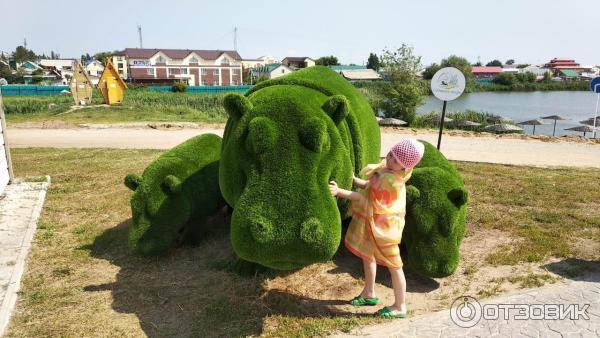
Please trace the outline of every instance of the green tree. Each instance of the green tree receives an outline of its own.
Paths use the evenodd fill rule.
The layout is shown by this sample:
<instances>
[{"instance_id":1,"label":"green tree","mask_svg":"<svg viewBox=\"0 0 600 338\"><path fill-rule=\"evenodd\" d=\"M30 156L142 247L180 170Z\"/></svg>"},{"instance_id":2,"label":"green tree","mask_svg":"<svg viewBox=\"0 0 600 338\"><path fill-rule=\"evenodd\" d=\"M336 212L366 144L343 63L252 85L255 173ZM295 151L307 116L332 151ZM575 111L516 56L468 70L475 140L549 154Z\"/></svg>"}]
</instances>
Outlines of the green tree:
<instances>
[{"instance_id":1,"label":"green tree","mask_svg":"<svg viewBox=\"0 0 600 338\"><path fill-rule=\"evenodd\" d=\"M37 58L36 54L31 50L29 50L22 46L17 46L15 50L12 54L12 56L13 60L17 63L22 63L26 61L35 61Z\"/></svg>"},{"instance_id":2,"label":"green tree","mask_svg":"<svg viewBox=\"0 0 600 338\"><path fill-rule=\"evenodd\" d=\"M421 68L421 57L415 56L412 47L402 43L402 46L396 50L384 49L381 59L384 74L388 81L382 86L382 93L385 99L382 104L382 108L386 117L397 117L402 119L410 124L414 121L417 107L422 104L424 97L424 92L418 82L417 75Z\"/></svg>"},{"instance_id":3,"label":"green tree","mask_svg":"<svg viewBox=\"0 0 600 338\"><path fill-rule=\"evenodd\" d=\"M425 80L429 80L432 79L435 74L438 70L442 68L441 66L436 63L434 63L427 67L426 67L423 73L423 77Z\"/></svg>"},{"instance_id":4,"label":"green tree","mask_svg":"<svg viewBox=\"0 0 600 338\"><path fill-rule=\"evenodd\" d=\"M94 55L94 59L95 59L101 62L104 67L105 67L107 58L111 57L114 54L118 52L119 51L114 51L112 52L99 52Z\"/></svg>"},{"instance_id":5,"label":"green tree","mask_svg":"<svg viewBox=\"0 0 600 338\"><path fill-rule=\"evenodd\" d=\"M550 83L552 80L552 73L548 71L544 73L543 82L546 83Z\"/></svg>"},{"instance_id":6,"label":"green tree","mask_svg":"<svg viewBox=\"0 0 600 338\"><path fill-rule=\"evenodd\" d=\"M465 58L454 55L452 55L447 58L442 60L439 68L452 67L456 68L462 72L465 77L468 86L472 82L473 76L472 71L472 67L469 61Z\"/></svg>"},{"instance_id":7,"label":"green tree","mask_svg":"<svg viewBox=\"0 0 600 338\"><path fill-rule=\"evenodd\" d=\"M10 83L11 83L13 79L13 75L11 69L6 64L2 63L0 63L0 78L4 78L6 80Z\"/></svg>"},{"instance_id":8,"label":"green tree","mask_svg":"<svg viewBox=\"0 0 600 338\"><path fill-rule=\"evenodd\" d=\"M478 67L483 66L481 65L483 64L479 61L475 63L471 66Z\"/></svg>"},{"instance_id":9,"label":"green tree","mask_svg":"<svg viewBox=\"0 0 600 338\"><path fill-rule=\"evenodd\" d=\"M486 64L486 66L491 67L495 66L496 67L502 67L502 65L501 61L500 61L496 59L492 61L491 61Z\"/></svg>"},{"instance_id":10,"label":"green tree","mask_svg":"<svg viewBox=\"0 0 600 338\"><path fill-rule=\"evenodd\" d=\"M506 61L506 64L508 65L512 65L516 62L515 61L514 59L510 59Z\"/></svg>"},{"instance_id":11,"label":"green tree","mask_svg":"<svg viewBox=\"0 0 600 338\"><path fill-rule=\"evenodd\" d=\"M370 53L370 54L367 61L367 68L370 69L377 71L381 68L381 63L378 56L374 53Z\"/></svg>"},{"instance_id":12,"label":"green tree","mask_svg":"<svg viewBox=\"0 0 600 338\"><path fill-rule=\"evenodd\" d=\"M321 57L315 61L316 65L329 66L341 65L339 64L338 58L332 55L328 56Z\"/></svg>"},{"instance_id":13,"label":"green tree","mask_svg":"<svg viewBox=\"0 0 600 338\"><path fill-rule=\"evenodd\" d=\"M515 76L516 80L522 83L533 83L537 79L536 75L530 72L527 72L523 73L519 73L515 74Z\"/></svg>"},{"instance_id":14,"label":"green tree","mask_svg":"<svg viewBox=\"0 0 600 338\"><path fill-rule=\"evenodd\" d=\"M514 84L517 80L515 75L511 73L505 72L497 75L495 79L494 78L494 83L498 83L497 84L509 86Z\"/></svg>"}]
</instances>

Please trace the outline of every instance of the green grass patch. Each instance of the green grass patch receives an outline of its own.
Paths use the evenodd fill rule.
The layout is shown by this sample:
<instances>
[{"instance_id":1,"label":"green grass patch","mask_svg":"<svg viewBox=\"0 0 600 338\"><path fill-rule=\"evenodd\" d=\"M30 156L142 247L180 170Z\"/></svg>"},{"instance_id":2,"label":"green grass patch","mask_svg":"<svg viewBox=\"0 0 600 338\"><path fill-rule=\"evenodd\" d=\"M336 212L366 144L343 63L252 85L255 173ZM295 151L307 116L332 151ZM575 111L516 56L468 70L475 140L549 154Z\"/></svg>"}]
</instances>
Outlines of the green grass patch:
<instances>
[{"instance_id":1,"label":"green grass patch","mask_svg":"<svg viewBox=\"0 0 600 338\"><path fill-rule=\"evenodd\" d=\"M152 91L143 88L126 90L124 102L120 105L94 107L103 103L100 92L95 89L91 106L69 112L74 103L70 94L46 97L4 97L5 112L9 123L57 121L76 123L110 123L147 121L152 122L188 122L211 123L225 123L227 116L222 105L224 94L204 94L176 93Z\"/></svg>"},{"instance_id":2,"label":"green grass patch","mask_svg":"<svg viewBox=\"0 0 600 338\"><path fill-rule=\"evenodd\" d=\"M92 331L98 336L193 336L197 337L236 336L323 336L335 331L347 332L356 327L380 322L378 318L346 312L339 313L329 309L327 302L298 296L286 290L267 288L269 282L286 276L276 273L239 274L232 266L233 254L228 233L208 236L197 248L182 247L157 257L142 258L130 255L127 250L127 229L130 217L129 200L131 193L121 182L125 175L132 172L139 173L162 153L154 150L48 149L12 150L16 176L22 177L51 176L52 180L23 279L19 302L6 335L12 337L89 336ZM457 167L463 176L470 195L467 230L472 233L485 229L500 229L510 234L515 244L501 248L471 267L465 268L465 278L477 274L477 269L496 264L518 264L529 261L543 261L551 256L569 257L591 261L600 260L600 253L572 249L577 242L600 239L600 192L596 189L583 188L600 179L598 169L550 169L458 162ZM532 275L503 280L525 287L533 287L549 280L545 275ZM503 292L499 281L479 290L479 296L488 296ZM304 285L319 286L319 274L306 274ZM585 269L575 266L569 273L577 276ZM334 289L337 285L325 286L325 290Z\"/></svg>"}]
</instances>

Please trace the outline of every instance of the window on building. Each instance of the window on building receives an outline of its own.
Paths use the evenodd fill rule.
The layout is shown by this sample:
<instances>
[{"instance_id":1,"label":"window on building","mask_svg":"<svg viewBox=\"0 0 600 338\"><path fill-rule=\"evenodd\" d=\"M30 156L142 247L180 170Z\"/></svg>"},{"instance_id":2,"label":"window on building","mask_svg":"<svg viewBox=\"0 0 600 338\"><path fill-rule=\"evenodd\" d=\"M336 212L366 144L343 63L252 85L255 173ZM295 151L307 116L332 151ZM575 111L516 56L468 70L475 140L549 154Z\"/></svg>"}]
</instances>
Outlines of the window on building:
<instances>
[{"instance_id":1,"label":"window on building","mask_svg":"<svg viewBox=\"0 0 600 338\"><path fill-rule=\"evenodd\" d=\"M165 63L166 61L164 57L160 56L156 59L157 64L158 63Z\"/></svg>"},{"instance_id":2,"label":"window on building","mask_svg":"<svg viewBox=\"0 0 600 338\"><path fill-rule=\"evenodd\" d=\"M215 86L219 86L219 82L217 81L215 81L213 85Z\"/></svg>"},{"instance_id":3,"label":"window on building","mask_svg":"<svg viewBox=\"0 0 600 338\"><path fill-rule=\"evenodd\" d=\"M154 74L154 68L148 68L147 71L147 75L149 75L153 76Z\"/></svg>"},{"instance_id":4,"label":"window on building","mask_svg":"<svg viewBox=\"0 0 600 338\"><path fill-rule=\"evenodd\" d=\"M221 65L230 65L230 63L229 58L228 60L225 56L221 61Z\"/></svg>"},{"instance_id":5,"label":"window on building","mask_svg":"<svg viewBox=\"0 0 600 338\"><path fill-rule=\"evenodd\" d=\"M220 75L219 74L219 69L214 69L213 74L216 76Z\"/></svg>"},{"instance_id":6,"label":"window on building","mask_svg":"<svg viewBox=\"0 0 600 338\"><path fill-rule=\"evenodd\" d=\"M203 68L202 70L201 68L201 75L208 75L208 73L207 69Z\"/></svg>"},{"instance_id":7,"label":"window on building","mask_svg":"<svg viewBox=\"0 0 600 338\"><path fill-rule=\"evenodd\" d=\"M122 65L121 63L117 65L117 68L120 70L124 69L123 68L123 63Z\"/></svg>"},{"instance_id":8,"label":"window on building","mask_svg":"<svg viewBox=\"0 0 600 338\"><path fill-rule=\"evenodd\" d=\"M233 69L232 72L233 75L239 75L239 69Z\"/></svg>"},{"instance_id":9,"label":"window on building","mask_svg":"<svg viewBox=\"0 0 600 338\"><path fill-rule=\"evenodd\" d=\"M123 57L122 59L122 56L117 56L116 59L118 61L122 61Z\"/></svg>"},{"instance_id":10,"label":"window on building","mask_svg":"<svg viewBox=\"0 0 600 338\"><path fill-rule=\"evenodd\" d=\"M284 74L285 73L285 69L281 69L281 73Z\"/></svg>"},{"instance_id":11,"label":"window on building","mask_svg":"<svg viewBox=\"0 0 600 338\"><path fill-rule=\"evenodd\" d=\"M168 71L169 71L169 75L173 75L177 74L177 68L169 68Z\"/></svg>"},{"instance_id":12,"label":"window on building","mask_svg":"<svg viewBox=\"0 0 600 338\"><path fill-rule=\"evenodd\" d=\"M189 74L188 73L188 69L186 68L181 68L180 70L180 74L185 75Z\"/></svg>"},{"instance_id":13,"label":"window on building","mask_svg":"<svg viewBox=\"0 0 600 338\"><path fill-rule=\"evenodd\" d=\"M196 63L196 64L198 63L198 59L196 57L192 57L189 61L189 63Z\"/></svg>"},{"instance_id":14,"label":"window on building","mask_svg":"<svg viewBox=\"0 0 600 338\"><path fill-rule=\"evenodd\" d=\"M207 84L206 80L202 80L201 83L202 86L206 86Z\"/></svg>"}]
</instances>

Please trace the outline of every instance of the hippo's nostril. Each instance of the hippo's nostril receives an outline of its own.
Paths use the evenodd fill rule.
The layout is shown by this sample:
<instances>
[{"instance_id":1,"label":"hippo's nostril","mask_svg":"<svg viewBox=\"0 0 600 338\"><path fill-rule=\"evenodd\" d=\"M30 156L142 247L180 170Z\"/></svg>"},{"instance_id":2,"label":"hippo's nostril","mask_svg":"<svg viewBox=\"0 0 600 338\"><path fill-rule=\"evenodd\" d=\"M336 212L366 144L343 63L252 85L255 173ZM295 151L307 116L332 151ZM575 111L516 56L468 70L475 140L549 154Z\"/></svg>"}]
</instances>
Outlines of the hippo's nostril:
<instances>
[{"instance_id":1,"label":"hippo's nostril","mask_svg":"<svg viewBox=\"0 0 600 338\"><path fill-rule=\"evenodd\" d=\"M303 241L307 243L314 244L320 243L324 235L323 231L322 226L319 220L313 217L311 217L303 222L301 225L300 235Z\"/></svg>"},{"instance_id":2,"label":"hippo's nostril","mask_svg":"<svg viewBox=\"0 0 600 338\"><path fill-rule=\"evenodd\" d=\"M257 242L262 243L266 243L273 240L273 229L271 224L264 220L259 221L253 221L250 226L250 231L253 237Z\"/></svg>"}]
</instances>

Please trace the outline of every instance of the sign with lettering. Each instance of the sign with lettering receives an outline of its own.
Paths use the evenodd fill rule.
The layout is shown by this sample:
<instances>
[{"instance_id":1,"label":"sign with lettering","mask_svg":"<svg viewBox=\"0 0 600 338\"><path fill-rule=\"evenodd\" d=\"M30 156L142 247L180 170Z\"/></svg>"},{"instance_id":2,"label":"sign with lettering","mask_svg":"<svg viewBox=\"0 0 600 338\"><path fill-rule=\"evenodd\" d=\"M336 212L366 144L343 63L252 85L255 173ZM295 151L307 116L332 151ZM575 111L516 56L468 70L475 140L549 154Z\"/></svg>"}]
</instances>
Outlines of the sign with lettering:
<instances>
[{"instance_id":1,"label":"sign with lettering","mask_svg":"<svg viewBox=\"0 0 600 338\"><path fill-rule=\"evenodd\" d=\"M151 67L151 64L149 60L131 60L130 63L130 67L133 68L144 68Z\"/></svg>"},{"instance_id":2,"label":"sign with lettering","mask_svg":"<svg viewBox=\"0 0 600 338\"><path fill-rule=\"evenodd\" d=\"M590 87L593 92L596 93L600 94L600 77L595 77L590 83Z\"/></svg>"},{"instance_id":3,"label":"sign with lettering","mask_svg":"<svg viewBox=\"0 0 600 338\"><path fill-rule=\"evenodd\" d=\"M451 101L459 97L464 91L466 83L465 77L461 71L452 67L445 67L436 72L431 81L431 89L434 95L439 99L443 101Z\"/></svg>"}]
</instances>

